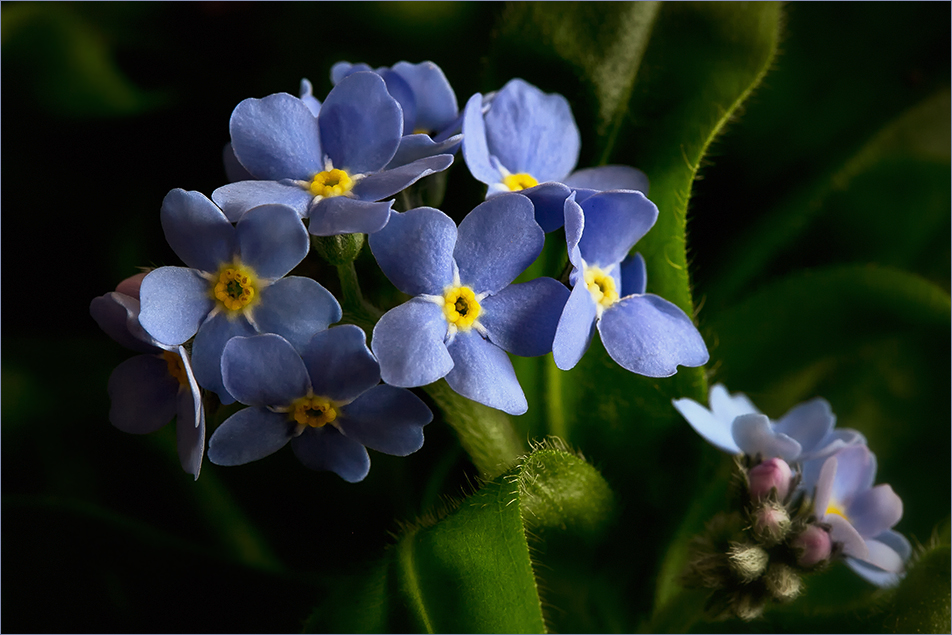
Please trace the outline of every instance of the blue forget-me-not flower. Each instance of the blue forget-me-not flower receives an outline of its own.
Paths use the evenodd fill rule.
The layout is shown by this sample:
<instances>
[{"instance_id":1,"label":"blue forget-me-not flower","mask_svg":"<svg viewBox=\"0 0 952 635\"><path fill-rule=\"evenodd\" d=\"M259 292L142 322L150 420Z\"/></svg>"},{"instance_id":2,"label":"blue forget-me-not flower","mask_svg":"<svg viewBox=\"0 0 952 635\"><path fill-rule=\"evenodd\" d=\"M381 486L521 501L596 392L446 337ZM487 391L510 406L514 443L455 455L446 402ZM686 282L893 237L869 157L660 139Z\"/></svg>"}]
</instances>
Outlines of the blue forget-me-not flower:
<instances>
[{"instance_id":1,"label":"blue forget-me-not flower","mask_svg":"<svg viewBox=\"0 0 952 635\"><path fill-rule=\"evenodd\" d=\"M404 133L397 151L387 166L392 168L410 163L418 159L439 154L453 154L458 150L462 137L460 133L461 122L456 96L443 72L435 63L428 61L417 64L402 61L389 68L372 69L368 64L339 62L331 68L331 81L336 85L352 73L371 70L383 78L390 93L402 107L404 120Z\"/></svg>"},{"instance_id":2,"label":"blue forget-me-not flower","mask_svg":"<svg viewBox=\"0 0 952 635\"><path fill-rule=\"evenodd\" d=\"M110 375L108 387L111 403L109 419L115 427L127 433L144 434L154 432L168 423L175 417L178 454L183 469L197 479L200 473L205 441L205 415L199 387L191 368L187 351L180 345L164 345L150 336L139 323L139 287L143 274L121 282L115 291L93 299L90 306L90 313L102 329L116 341L139 354L119 364Z\"/></svg>"},{"instance_id":3,"label":"blue forget-me-not flower","mask_svg":"<svg viewBox=\"0 0 952 635\"><path fill-rule=\"evenodd\" d=\"M800 487L809 493L814 490L814 505L817 521L831 527L830 535L833 542L840 543L848 565L862 577L879 586L892 586L898 583L912 550L909 541L900 533L892 529L902 517L903 507L901 499L888 484L874 485L877 466L876 457L863 443L842 448L830 457L812 460L821 465L815 481L806 475Z\"/></svg>"},{"instance_id":4,"label":"blue forget-me-not flower","mask_svg":"<svg viewBox=\"0 0 952 635\"><path fill-rule=\"evenodd\" d=\"M142 282L140 323L151 336L166 345L180 345L194 336L192 363L200 385L217 393L225 404L234 401L222 384L220 359L223 348L231 337L252 335L259 332L276 333L302 347L314 333L341 319L341 308L332 295L313 279L295 276L285 277L308 253L309 238L295 211L285 205L263 205L250 210L233 226L216 205L200 193L175 189L167 195L161 208L161 219L167 242L188 267L165 266L150 272Z\"/></svg>"},{"instance_id":5,"label":"blue forget-me-not flower","mask_svg":"<svg viewBox=\"0 0 952 635\"><path fill-rule=\"evenodd\" d=\"M641 171L627 166L610 165L575 171L580 149L580 134L567 100L559 94L547 94L521 79L512 79L498 92L485 96L477 93L469 99L464 109L462 128L464 135L462 149L465 161L474 178L488 185L487 198L500 193L517 191L529 197L536 206L536 218L543 230L549 233L563 225L563 203L573 189L597 190L628 189L648 193L648 179Z\"/></svg>"},{"instance_id":6,"label":"blue forget-me-not flower","mask_svg":"<svg viewBox=\"0 0 952 635\"><path fill-rule=\"evenodd\" d=\"M370 237L370 246L380 268L396 287L414 298L384 314L373 331L372 348L379 361L383 380L392 385L408 387L427 385L443 377L454 390L465 397L511 414L523 414L528 407L506 351L522 356L537 356L550 352L558 317L569 293L565 286L548 277L510 285L540 254L545 235L534 219L532 201L514 193L486 200L466 216L459 227L439 209L423 207L395 214L386 228Z\"/></svg>"},{"instance_id":7,"label":"blue forget-me-not flower","mask_svg":"<svg viewBox=\"0 0 952 635\"><path fill-rule=\"evenodd\" d=\"M275 334L233 338L225 347L222 358L223 379L227 389L238 401L251 407L238 411L216 429L209 442L209 459L217 465L240 465L268 456L290 442L294 453L303 464L311 469L332 471L348 482L362 481L369 471L370 461L366 448L404 457L423 446L423 426L432 421L432 414L423 402L408 390L379 383L381 371L366 345L364 332L354 325L341 325L316 334L299 352L286 340Z\"/></svg>"},{"instance_id":8,"label":"blue forget-me-not flower","mask_svg":"<svg viewBox=\"0 0 952 635\"><path fill-rule=\"evenodd\" d=\"M218 188L211 196L230 220L235 221L248 209L262 204L275 203L289 205L309 221L309 231L318 236L378 232L389 220L392 201L382 201L429 174L445 170L453 161L450 154L429 156L399 167L387 168L402 141L403 115L400 105L388 92L383 80L375 73L357 72L343 80L327 95L316 117L307 102L286 93L277 93L261 99L245 99L234 109L230 124L232 149L237 160L256 180L242 181Z\"/></svg>"},{"instance_id":9,"label":"blue forget-me-not flower","mask_svg":"<svg viewBox=\"0 0 952 635\"><path fill-rule=\"evenodd\" d=\"M764 459L779 458L787 462L802 461L827 457L849 445L866 444L863 435L852 429L834 429L836 419L828 402L821 398L816 398L796 406L774 422L760 412L744 393L729 394L724 384L715 384L709 391L709 409L689 398L673 400L674 407L704 439L716 447L731 454L744 454L751 457L759 456Z\"/></svg>"},{"instance_id":10,"label":"blue forget-me-not flower","mask_svg":"<svg viewBox=\"0 0 952 635\"><path fill-rule=\"evenodd\" d=\"M560 319L553 344L553 359L560 369L567 370L575 366L588 348L596 329L606 350L613 360L629 371L652 377L665 377L675 373L678 365L702 366L710 357L703 340L689 317L675 305L653 294L646 294L646 276L644 260L639 254L628 257L629 250L653 226L658 214L657 207L640 192L628 190L616 190L591 194L579 204L572 193L564 202L565 230L569 259L572 265L569 281L573 288Z\"/></svg>"}]
</instances>

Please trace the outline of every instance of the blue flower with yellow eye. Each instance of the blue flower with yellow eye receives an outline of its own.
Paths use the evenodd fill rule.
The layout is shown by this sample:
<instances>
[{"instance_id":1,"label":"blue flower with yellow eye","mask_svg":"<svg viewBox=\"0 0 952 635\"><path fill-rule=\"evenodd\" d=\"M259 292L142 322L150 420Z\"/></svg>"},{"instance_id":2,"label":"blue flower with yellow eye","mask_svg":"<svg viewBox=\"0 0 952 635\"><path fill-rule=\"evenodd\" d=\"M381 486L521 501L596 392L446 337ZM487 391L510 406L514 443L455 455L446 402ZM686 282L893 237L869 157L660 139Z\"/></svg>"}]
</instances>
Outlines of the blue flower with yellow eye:
<instances>
[{"instance_id":1,"label":"blue flower with yellow eye","mask_svg":"<svg viewBox=\"0 0 952 635\"><path fill-rule=\"evenodd\" d=\"M139 323L140 304L138 297L138 288L141 275L120 283L118 290L93 299L90 306L90 313L100 327L117 342L139 354L119 364L108 379L108 391L111 401L109 420L115 427L127 433L144 434L154 432L168 423L175 417L178 453L182 468L198 479L204 451L205 431L205 416L200 390L192 371L188 354L184 347L164 345L147 334Z\"/></svg>"},{"instance_id":2,"label":"blue flower with yellow eye","mask_svg":"<svg viewBox=\"0 0 952 635\"><path fill-rule=\"evenodd\" d=\"M383 201L427 175L444 170L452 163L452 155L446 154L426 157L398 167L386 168L399 148L403 131L403 114L400 105L388 92L383 80L372 72L357 72L343 80L328 94L316 117L307 102L286 93L273 94L262 99L246 99L235 108L230 123L232 149L238 162L255 179L229 184L214 191L212 197L230 220L235 221L247 210L263 204L283 204L294 208L302 218L308 218L310 233L320 236L378 232L389 220L392 201Z\"/></svg>"},{"instance_id":3,"label":"blue flower with yellow eye","mask_svg":"<svg viewBox=\"0 0 952 635\"><path fill-rule=\"evenodd\" d=\"M397 456L407 456L423 446L423 427L432 420L432 413L420 399L406 389L380 384L379 367L367 347L364 332L354 325L341 325L316 334L299 352L282 337L272 334L233 338L225 347L222 357L222 372L226 388L241 403L251 406L234 414L216 429L209 442L209 460L218 465L240 465L266 457L290 442L294 453L304 465L312 469L333 471L348 482L362 481L369 471L370 461L366 448Z\"/></svg>"},{"instance_id":4,"label":"blue flower with yellow eye","mask_svg":"<svg viewBox=\"0 0 952 635\"><path fill-rule=\"evenodd\" d=\"M882 587L895 586L904 575L905 565L912 551L909 541L900 533L892 529L903 516L903 502L887 483L874 486L877 467L876 457L863 443L842 448L831 457L815 459L806 463L801 490L813 495L815 513L818 522L828 526L832 543L839 543L850 567L860 575L872 583ZM810 463L820 464L819 470L809 470ZM817 478L811 478L810 473L815 473Z\"/></svg>"},{"instance_id":5,"label":"blue flower with yellow eye","mask_svg":"<svg viewBox=\"0 0 952 635\"><path fill-rule=\"evenodd\" d=\"M463 157L472 175L488 186L487 198L500 193L517 191L531 198L536 207L536 219L545 232L550 232L562 226L564 202L572 190L587 190L578 200L597 191L613 189L629 189L648 193L648 179L641 171L627 166L611 165L575 171L580 149L580 134L567 100L559 94L548 94L520 79L512 79L498 92L485 96L477 93L469 99L464 109L462 127L464 136L462 146Z\"/></svg>"},{"instance_id":6,"label":"blue flower with yellow eye","mask_svg":"<svg viewBox=\"0 0 952 635\"><path fill-rule=\"evenodd\" d=\"M417 64L402 61L389 68L372 69L367 64L336 63L331 70L331 80L335 85L354 72L373 71L384 79L388 90L402 107L404 120L404 133L397 151L387 167L395 167L408 164L418 159L439 154L453 154L458 150L462 137L459 133L461 124L456 96L443 72L435 63L428 61Z\"/></svg>"},{"instance_id":7,"label":"blue flower with yellow eye","mask_svg":"<svg viewBox=\"0 0 952 635\"><path fill-rule=\"evenodd\" d=\"M517 284L510 283L540 255L545 235L534 219L532 201L515 193L493 198L474 208L458 226L438 209L423 207L395 214L385 229L369 237L370 247L382 270L398 289L415 297L383 315L373 331L372 348L379 361L383 380L392 385L406 387L426 385L444 377L451 388L463 396L514 415L527 411L527 402L506 351L522 356L538 356L550 352L555 328L569 292L564 285L548 277Z\"/></svg>"},{"instance_id":8,"label":"blue flower with yellow eye","mask_svg":"<svg viewBox=\"0 0 952 635\"><path fill-rule=\"evenodd\" d=\"M181 345L194 336L192 362L199 385L217 393L224 404L234 401L222 384L220 359L225 343L232 337L268 333L278 333L293 344L303 346L315 332L325 329L341 318L341 308L332 295L317 282L309 278L285 275L306 257L309 246L308 234L293 209L282 205L264 205L248 210L234 227L217 206L200 193L175 189L167 195L161 208L161 220L167 241L187 267L166 266L153 270L142 281L140 323L153 338L166 345Z\"/></svg>"},{"instance_id":9,"label":"blue flower with yellow eye","mask_svg":"<svg viewBox=\"0 0 952 635\"><path fill-rule=\"evenodd\" d=\"M566 370L573 368L588 348L597 328L605 349L613 360L629 371L652 377L665 377L675 374L678 365L700 366L708 362L709 356L704 342L690 318L675 305L653 294L645 293L647 280L644 261L640 254L628 256L632 247L653 226L658 214L657 207L639 191L616 190L593 194L578 204L573 193L564 203L565 229L569 260L573 266L570 275L571 293L560 319L553 344L554 361L559 368Z\"/></svg>"}]
</instances>

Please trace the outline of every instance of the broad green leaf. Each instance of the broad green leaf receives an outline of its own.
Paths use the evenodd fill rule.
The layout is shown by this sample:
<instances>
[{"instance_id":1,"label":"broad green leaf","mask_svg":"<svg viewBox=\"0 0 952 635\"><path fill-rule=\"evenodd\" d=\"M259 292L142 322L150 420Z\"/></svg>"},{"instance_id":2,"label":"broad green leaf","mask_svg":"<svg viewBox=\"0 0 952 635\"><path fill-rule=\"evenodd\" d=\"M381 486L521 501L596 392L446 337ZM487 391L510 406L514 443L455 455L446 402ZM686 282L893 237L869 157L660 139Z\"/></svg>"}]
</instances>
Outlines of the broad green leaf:
<instances>
[{"instance_id":1,"label":"broad green leaf","mask_svg":"<svg viewBox=\"0 0 952 635\"><path fill-rule=\"evenodd\" d=\"M613 504L612 493L596 470L579 458L555 446L542 446L511 470L483 486L454 510L404 528L383 559L331 590L307 623L308 632L542 632L546 630L530 541L542 537L547 541L556 534L571 535L584 544L595 540L610 517Z\"/></svg>"},{"instance_id":2,"label":"broad green leaf","mask_svg":"<svg viewBox=\"0 0 952 635\"><path fill-rule=\"evenodd\" d=\"M726 258L709 294L719 305L729 301L748 287L768 277L773 271L787 269L791 260L811 265L857 260L907 267L947 276L948 246L945 236L949 221L950 196L948 186L951 94L945 89L909 109L878 132L832 172L825 173L795 190L781 205L763 217ZM816 246L804 253L803 244Z\"/></svg>"}]
</instances>

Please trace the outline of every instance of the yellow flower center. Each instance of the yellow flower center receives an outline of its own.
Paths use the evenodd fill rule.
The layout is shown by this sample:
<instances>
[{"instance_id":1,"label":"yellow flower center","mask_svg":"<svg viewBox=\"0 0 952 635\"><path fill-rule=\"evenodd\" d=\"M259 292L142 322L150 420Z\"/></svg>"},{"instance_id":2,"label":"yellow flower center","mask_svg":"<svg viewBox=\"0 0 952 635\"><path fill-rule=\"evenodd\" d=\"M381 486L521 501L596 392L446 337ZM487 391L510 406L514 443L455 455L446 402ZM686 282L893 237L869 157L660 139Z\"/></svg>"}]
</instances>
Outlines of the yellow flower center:
<instances>
[{"instance_id":1,"label":"yellow flower center","mask_svg":"<svg viewBox=\"0 0 952 635\"><path fill-rule=\"evenodd\" d=\"M188 379L183 360L180 355L171 351L164 351L162 355L167 364L169 374L178 381L180 385L188 385Z\"/></svg>"},{"instance_id":2,"label":"yellow flower center","mask_svg":"<svg viewBox=\"0 0 952 635\"><path fill-rule=\"evenodd\" d=\"M587 287L595 302L605 308L609 307L618 301L619 297L614 279L608 274L597 267L585 267L584 274L584 280Z\"/></svg>"},{"instance_id":3,"label":"yellow flower center","mask_svg":"<svg viewBox=\"0 0 952 635\"><path fill-rule=\"evenodd\" d=\"M481 312L481 307L472 289L466 286L450 287L444 294L444 301L443 310L447 321L461 331L467 331L471 328Z\"/></svg>"},{"instance_id":4,"label":"yellow flower center","mask_svg":"<svg viewBox=\"0 0 952 635\"><path fill-rule=\"evenodd\" d=\"M213 290L214 297L223 304L226 309L233 311L242 310L256 299L256 278L252 269L238 264L224 265L219 272L218 280L215 284Z\"/></svg>"},{"instance_id":5,"label":"yellow flower center","mask_svg":"<svg viewBox=\"0 0 952 635\"><path fill-rule=\"evenodd\" d=\"M838 515L848 521L849 519L845 512L843 508L834 502L830 502L825 512L825 515L834 514Z\"/></svg>"},{"instance_id":6,"label":"yellow flower center","mask_svg":"<svg viewBox=\"0 0 952 635\"><path fill-rule=\"evenodd\" d=\"M509 188L510 191L520 191L538 185L538 181L531 175L527 173L518 173L516 174L511 174L503 178L504 185Z\"/></svg>"},{"instance_id":7,"label":"yellow flower center","mask_svg":"<svg viewBox=\"0 0 952 635\"><path fill-rule=\"evenodd\" d=\"M291 418L299 424L319 428L336 420L338 412L329 400L318 396L310 395L298 399L293 402L289 413Z\"/></svg>"},{"instance_id":8,"label":"yellow flower center","mask_svg":"<svg viewBox=\"0 0 952 635\"><path fill-rule=\"evenodd\" d=\"M314 196L331 197L341 196L348 193L353 187L354 181L346 171L338 169L332 169L315 174L309 186L309 190Z\"/></svg>"}]
</instances>

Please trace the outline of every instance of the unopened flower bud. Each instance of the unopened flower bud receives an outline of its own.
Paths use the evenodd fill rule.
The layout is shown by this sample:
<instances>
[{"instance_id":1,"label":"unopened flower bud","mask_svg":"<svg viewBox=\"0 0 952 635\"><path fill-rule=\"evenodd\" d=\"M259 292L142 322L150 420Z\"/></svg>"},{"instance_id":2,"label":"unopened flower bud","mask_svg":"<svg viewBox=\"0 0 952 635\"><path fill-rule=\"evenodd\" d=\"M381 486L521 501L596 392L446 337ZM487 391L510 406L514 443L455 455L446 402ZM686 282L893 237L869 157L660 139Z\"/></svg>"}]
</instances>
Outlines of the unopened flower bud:
<instances>
[{"instance_id":1,"label":"unopened flower bud","mask_svg":"<svg viewBox=\"0 0 952 635\"><path fill-rule=\"evenodd\" d=\"M763 613L765 604L763 600L748 593L744 593L737 596L732 603L732 607L737 617L745 621L749 621L760 617Z\"/></svg>"},{"instance_id":2,"label":"unopened flower bud","mask_svg":"<svg viewBox=\"0 0 952 635\"><path fill-rule=\"evenodd\" d=\"M752 523L751 527L754 535L757 539L769 546L779 543L787 534L791 525L791 520L784 506L776 502L769 501L753 509L752 515Z\"/></svg>"},{"instance_id":3,"label":"unopened flower bud","mask_svg":"<svg viewBox=\"0 0 952 635\"><path fill-rule=\"evenodd\" d=\"M364 234L354 233L328 236L311 236L311 243L314 250L317 254L331 265L338 266L349 264L355 260L363 247L365 240Z\"/></svg>"},{"instance_id":4,"label":"unopened flower bud","mask_svg":"<svg viewBox=\"0 0 952 635\"><path fill-rule=\"evenodd\" d=\"M760 463L749 470L748 477L750 496L755 500L761 500L767 497L774 488L778 500L784 500L789 491L792 475L791 469L786 462L778 458L771 458Z\"/></svg>"},{"instance_id":5,"label":"unopened flower bud","mask_svg":"<svg viewBox=\"0 0 952 635\"><path fill-rule=\"evenodd\" d=\"M765 550L760 547L736 543L732 545L728 554L731 566L741 579L745 582L749 582L754 580L760 576L765 570L769 560L769 556Z\"/></svg>"},{"instance_id":6,"label":"unopened flower bud","mask_svg":"<svg viewBox=\"0 0 952 635\"><path fill-rule=\"evenodd\" d=\"M816 525L809 525L803 532L794 538L791 544L796 549L800 551L797 562L801 567L810 568L830 557L832 546L830 535L827 531Z\"/></svg>"},{"instance_id":7,"label":"unopened flower bud","mask_svg":"<svg viewBox=\"0 0 952 635\"><path fill-rule=\"evenodd\" d=\"M802 586L802 582L800 576L790 567L778 563L770 566L764 577L765 584L768 590L774 598L780 601L789 601L795 598L800 593Z\"/></svg>"}]
</instances>

